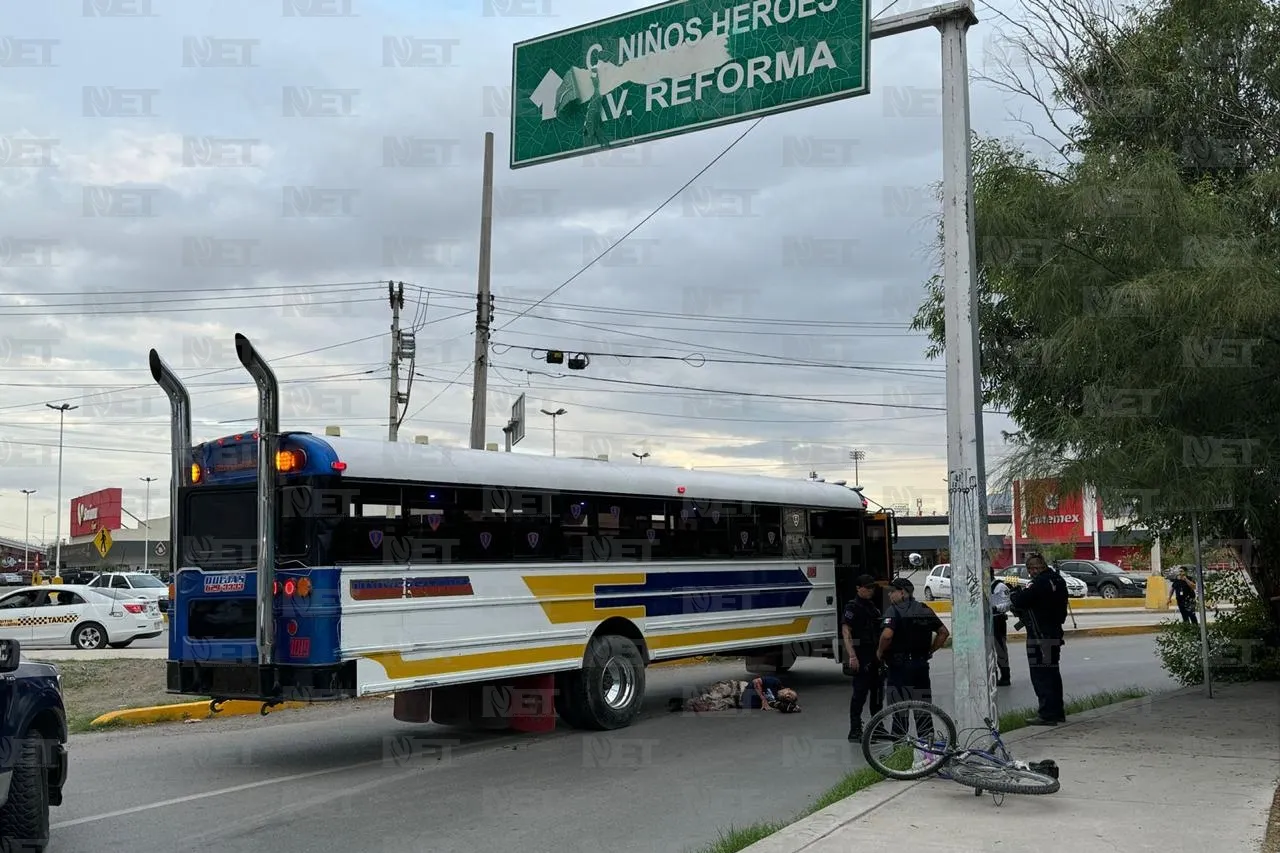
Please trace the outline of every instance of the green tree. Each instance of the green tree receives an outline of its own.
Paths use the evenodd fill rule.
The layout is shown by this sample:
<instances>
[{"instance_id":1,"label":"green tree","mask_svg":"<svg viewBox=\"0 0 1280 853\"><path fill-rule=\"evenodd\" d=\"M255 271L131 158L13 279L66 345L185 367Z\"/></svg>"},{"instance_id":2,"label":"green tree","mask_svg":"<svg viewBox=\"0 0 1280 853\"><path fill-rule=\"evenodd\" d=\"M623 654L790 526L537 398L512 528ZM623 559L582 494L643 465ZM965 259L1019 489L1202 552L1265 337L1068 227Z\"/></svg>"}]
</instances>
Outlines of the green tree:
<instances>
[{"instance_id":1,"label":"green tree","mask_svg":"<svg viewBox=\"0 0 1280 853\"><path fill-rule=\"evenodd\" d=\"M1123 11L1101 0L1026 0L1028 16L1011 24L1029 66L1002 76L1005 87L1036 98L1063 138L1051 159L1038 158L1018 144L981 138L974 142L976 232L983 391L986 403L1007 410L1018 426L1003 476L1059 477L1068 488L1096 483L1101 499L1167 539L1189 536L1193 509L1202 535L1236 548L1275 624L1280 624L1280 311L1280 74L1280 9L1261 0L1166 0ZM941 276L932 278L913 326L931 334L930 356L941 355L944 339Z\"/></svg>"}]
</instances>

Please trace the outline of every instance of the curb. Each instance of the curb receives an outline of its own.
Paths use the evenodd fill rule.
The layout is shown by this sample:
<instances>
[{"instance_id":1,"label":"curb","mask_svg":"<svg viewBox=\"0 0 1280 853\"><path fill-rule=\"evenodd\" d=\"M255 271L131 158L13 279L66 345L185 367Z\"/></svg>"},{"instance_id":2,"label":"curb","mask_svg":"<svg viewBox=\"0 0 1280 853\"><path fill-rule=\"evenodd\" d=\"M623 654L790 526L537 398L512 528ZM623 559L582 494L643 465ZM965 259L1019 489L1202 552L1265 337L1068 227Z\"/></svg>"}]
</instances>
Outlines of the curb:
<instances>
[{"instance_id":1,"label":"curb","mask_svg":"<svg viewBox=\"0 0 1280 853\"><path fill-rule=\"evenodd\" d=\"M109 725L144 725L162 722L177 722L218 717L255 715L260 713L263 703L239 700L227 700L216 714L210 711L210 701L184 703L140 708L125 709L104 714L91 721L90 727L98 727ZM268 713L287 708L293 709L305 707L307 703L299 702L285 702L272 708Z\"/></svg>"},{"instance_id":2,"label":"curb","mask_svg":"<svg viewBox=\"0 0 1280 853\"><path fill-rule=\"evenodd\" d=\"M1068 630L1063 633L1065 638L1124 636L1157 633L1164 627L1160 622L1146 625L1133 625L1111 626ZM1025 643L1027 639L1026 633L1009 633L1007 637L1007 643ZM943 648L951 648L952 640L948 639Z\"/></svg>"},{"instance_id":3,"label":"curb","mask_svg":"<svg viewBox=\"0 0 1280 853\"><path fill-rule=\"evenodd\" d=\"M743 849L740 853L800 853L816 843L832 835L867 814L887 804L917 786L934 780L930 778L912 781L899 781L886 778L834 804L792 824ZM1066 723L1054 728L1025 727L1002 735L1002 740L1009 744L1044 736L1070 726L1177 696L1201 688L1194 686L1127 700L1076 714Z\"/></svg>"},{"instance_id":4,"label":"curb","mask_svg":"<svg viewBox=\"0 0 1280 853\"><path fill-rule=\"evenodd\" d=\"M1170 608L1151 608L1147 606L1144 598L1132 597L1112 599L1071 599L1071 609L1076 612L1087 611L1101 611L1119 609L1141 610L1148 612L1177 612ZM949 613L952 609L952 601L931 601L919 599L937 613Z\"/></svg>"}]
</instances>

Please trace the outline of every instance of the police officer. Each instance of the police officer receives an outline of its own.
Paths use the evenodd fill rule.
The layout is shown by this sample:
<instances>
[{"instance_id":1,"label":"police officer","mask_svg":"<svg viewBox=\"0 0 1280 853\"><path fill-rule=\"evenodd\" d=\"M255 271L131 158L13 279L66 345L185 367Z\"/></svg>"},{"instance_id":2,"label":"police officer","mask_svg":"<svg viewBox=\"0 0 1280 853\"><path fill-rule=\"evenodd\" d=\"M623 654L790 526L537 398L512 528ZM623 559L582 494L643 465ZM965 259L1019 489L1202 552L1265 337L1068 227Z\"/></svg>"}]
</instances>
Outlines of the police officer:
<instances>
[{"instance_id":1,"label":"police officer","mask_svg":"<svg viewBox=\"0 0 1280 853\"><path fill-rule=\"evenodd\" d=\"M1007 642L1008 612L1011 606L1010 589L1004 582L997 577L994 568L990 568L993 636L996 649L999 674L998 686L1011 686L1011 675Z\"/></svg>"},{"instance_id":2,"label":"police officer","mask_svg":"<svg viewBox=\"0 0 1280 853\"><path fill-rule=\"evenodd\" d=\"M854 678L850 709L850 722L849 741L856 742L862 739L862 713L869 697L871 716L877 713L883 708L883 693L881 668L876 656L880 629L881 611L876 602L876 582L872 576L864 574L855 580L856 594L846 605L842 618L841 631L846 657L845 671Z\"/></svg>"},{"instance_id":3,"label":"police officer","mask_svg":"<svg viewBox=\"0 0 1280 853\"><path fill-rule=\"evenodd\" d=\"M1063 625L1068 615L1068 594L1065 581L1056 570L1049 568L1043 556L1033 552L1025 563L1032 579L1026 588L1013 591L1011 596L1013 609L1026 628L1027 636L1026 644L1031 682L1039 702L1038 715L1028 720L1031 725L1052 726L1066 721L1063 687L1059 665L1061 648L1064 641Z\"/></svg>"},{"instance_id":4,"label":"police officer","mask_svg":"<svg viewBox=\"0 0 1280 853\"><path fill-rule=\"evenodd\" d=\"M949 630L929 607L913 598L914 586L907 578L895 578L890 584L890 605L882 619L882 629L876 657L887 666L886 680L889 703L912 699L932 701L929 662L933 653L944 645L949 636ZM932 715L919 712L916 716L918 736L926 739L932 736ZM907 713L894 714L892 737L896 740L906 737L908 725Z\"/></svg>"}]
</instances>

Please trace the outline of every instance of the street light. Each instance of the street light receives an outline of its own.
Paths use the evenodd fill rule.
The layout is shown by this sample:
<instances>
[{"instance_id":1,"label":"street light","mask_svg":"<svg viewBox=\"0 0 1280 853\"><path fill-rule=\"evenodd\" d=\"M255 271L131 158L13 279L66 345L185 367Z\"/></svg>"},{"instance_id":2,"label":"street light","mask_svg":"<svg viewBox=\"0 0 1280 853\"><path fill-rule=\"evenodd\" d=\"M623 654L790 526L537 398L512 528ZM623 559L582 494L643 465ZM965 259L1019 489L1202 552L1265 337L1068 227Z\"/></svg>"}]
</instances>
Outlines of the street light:
<instances>
[{"instance_id":1,"label":"street light","mask_svg":"<svg viewBox=\"0 0 1280 853\"><path fill-rule=\"evenodd\" d=\"M145 534L144 555L144 564L143 569L144 573L148 572L149 565L150 501L150 484L158 478L152 477L141 477L140 480L146 483L146 500L144 516L146 520L144 523L146 530Z\"/></svg>"},{"instance_id":2,"label":"street light","mask_svg":"<svg viewBox=\"0 0 1280 853\"><path fill-rule=\"evenodd\" d=\"M60 565L61 531L63 455L63 441L65 416L66 412L80 408L66 403L60 405L56 405L46 403L46 407L59 412L60 421L59 432L59 451L56 514L56 536L54 576L58 576Z\"/></svg>"},{"instance_id":3,"label":"street light","mask_svg":"<svg viewBox=\"0 0 1280 853\"><path fill-rule=\"evenodd\" d=\"M631 454L639 460L639 464L643 465L643 460L651 455L648 451L641 453L643 454L634 452Z\"/></svg>"},{"instance_id":4,"label":"street light","mask_svg":"<svg viewBox=\"0 0 1280 853\"><path fill-rule=\"evenodd\" d=\"M542 413L551 417L553 422L553 457L556 457L556 426L558 417L567 413L564 408L560 408L554 412L543 409L541 411Z\"/></svg>"},{"instance_id":5,"label":"street light","mask_svg":"<svg viewBox=\"0 0 1280 853\"><path fill-rule=\"evenodd\" d=\"M30 496L38 490L32 489L23 489L22 492L25 496L25 511L24 542L24 552L23 567L25 571L30 571L29 560L29 522Z\"/></svg>"},{"instance_id":6,"label":"street light","mask_svg":"<svg viewBox=\"0 0 1280 853\"><path fill-rule=\"evenodd\" d=\"M860 480L858 463L866 459L865 451L859 450L853 450L849 452L850 459L854 462L855 468L855 485L860 485Z\"/></svg>"}]
</instances>

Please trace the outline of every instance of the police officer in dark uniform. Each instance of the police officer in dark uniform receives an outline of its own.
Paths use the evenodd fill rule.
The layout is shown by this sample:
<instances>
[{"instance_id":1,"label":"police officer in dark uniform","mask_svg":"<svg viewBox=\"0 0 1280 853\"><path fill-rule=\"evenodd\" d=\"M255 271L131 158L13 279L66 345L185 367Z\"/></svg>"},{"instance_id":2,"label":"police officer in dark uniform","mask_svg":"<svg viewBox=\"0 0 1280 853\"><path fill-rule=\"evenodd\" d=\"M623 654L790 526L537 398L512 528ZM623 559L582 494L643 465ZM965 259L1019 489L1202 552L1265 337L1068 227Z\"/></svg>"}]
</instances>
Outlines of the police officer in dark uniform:
<instances>
[{"instance_id":1,"label":"police officer in dark uniform","mask_svg":"<svg viewBox=\"0 0 1280 853\"><path fill-rule=\"evenodd\" d=\"M932 701L929 662L931 655L944 645L949 636L949 630L929 607L913 598L914 585L905 578L895 578L890 584L890 607L884 612L877 656L887 667L886 680L889 703L912 699ZM932 715L919 712L916 716L918 737L925 738L932 737ZM908 724L906 713L894 714L892 737L896 740L906 737Z\"/></svg>"},{"instance_id":2,"label":"police officer in dark uniform","mask_svg":"<svg viewBox=\"0 0 1280 853\"><path fill-rule=\"evenodd\" d=\"M883 707L882 670L876 656L881 625L881 611L876 602L877 583L871 575L864 574L856 579L856 595L846 604L841 625L841 631L846 657L845 672L853 677L853 689L850 707L850 728L848 739L852 742L860 741L863 733L862 713L869 697L871 715L878 713Z\"/></svg>"},{"instance_id":3,"label":"police officer in dark uniform","mask_svg":"<svg viewBox=\"0 0 1280 853\"><path fill-rule=\"evenodd\" d=\"M1066 721L1063 685L1060 670L1060 654L1064 639L1063 625L1067 617L1069 604L1066 583L1057 571L1049 567L1042 555L1033 552L1025 563L1032 580L1026 587L1011 592L1012 608L1025 627L1027 634L1026 646L1032 685L1039 702L1038 715L1028 720L1030 725L1053 726Z\"/></svg>"}]
</instances>

